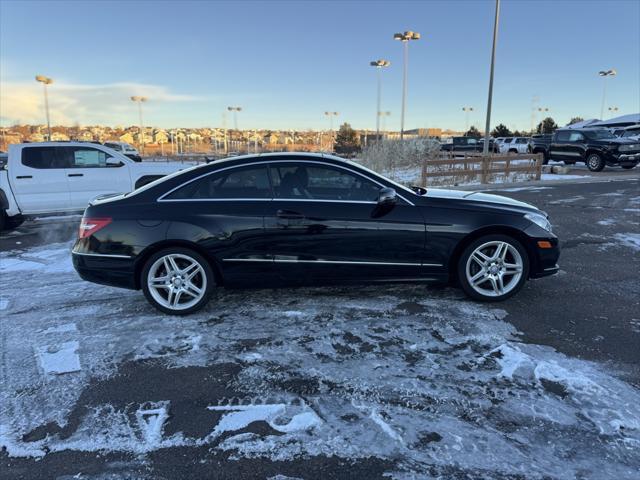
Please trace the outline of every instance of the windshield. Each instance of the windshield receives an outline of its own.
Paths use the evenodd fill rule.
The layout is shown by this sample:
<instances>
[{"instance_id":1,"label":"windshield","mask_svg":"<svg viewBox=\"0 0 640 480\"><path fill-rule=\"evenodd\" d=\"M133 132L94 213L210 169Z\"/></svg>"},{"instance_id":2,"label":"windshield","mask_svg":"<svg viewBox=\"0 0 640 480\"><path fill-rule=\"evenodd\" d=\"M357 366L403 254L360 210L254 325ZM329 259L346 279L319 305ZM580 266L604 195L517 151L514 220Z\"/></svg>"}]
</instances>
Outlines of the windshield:
<instances>
[{"instance_id":1,"label":"windshield","mask_svg":"<svg viewBox=\"0 0 640 480\"><path fill-rule=\"evenodd\" d=\"M617 138L608 130L596 130L585 132L588 137L592 139L613 139Z\"/></svg>"}]
</instances>

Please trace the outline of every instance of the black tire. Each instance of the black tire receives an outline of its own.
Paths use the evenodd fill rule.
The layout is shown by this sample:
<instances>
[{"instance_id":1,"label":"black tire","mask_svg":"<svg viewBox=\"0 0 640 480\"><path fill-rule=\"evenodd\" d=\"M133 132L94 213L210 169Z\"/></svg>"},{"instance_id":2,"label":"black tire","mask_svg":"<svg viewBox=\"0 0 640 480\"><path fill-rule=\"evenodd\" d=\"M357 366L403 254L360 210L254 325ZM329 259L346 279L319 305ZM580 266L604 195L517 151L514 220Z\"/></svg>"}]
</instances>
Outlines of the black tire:
<instances>
[{"instance_id":1,"label":"black tire","mask_svg":"<svg viewBox=\"0 0 640 480\"><path fill-rule=\"evenodd\" d=\"M518 153L517 149L510 149L509 148L508 153Z\"/></svg>"},{"instance_id":2,"label":"black tire","mask_svg":"<svg viewBox=\"0 0 640 480\"><path fill-rule=\"evenodd\" d=\"M588 170L594 172L599 172L603 170L605 166L605 162L599 154L594 152L588 154L585 161L587 166Z\"/></svg>"},{"instance_id":3,"label":"black tire","mask_svg":"<svg viewBox=\"0 0 640 480\"><path fill-rule=\"evenodd\" d=\"M458 259L457 270L457 277L460 285L465 293L471 298L478 301L487 302L497 302L505 300L519 292L528 278L529 274L529 259L526 250L519 241L512 237L500 234L482 236L470 243L464 250ZM467 264L473 252L479 247L490 242L503 242L507 243L517 250L522 260L522 269L520 278L513 284L507 292L501 295L490 296L482 294L472 287L467 276L466 270ZM511 280L516 280L512 276Z\"/></svg>"},{"instance_id":4,"label":"black tire","mask_svg":"<svg viewBox=\"0 0 640 480\"><path fill-rule=\"evenodd\" d=\"M17 215L12 217L8 217L5 211L0 211L0 231L9 230L15 229L21 225L24 221L24 217L21 215Z\"/></svg>"},{"instance_id":5,"label":"black tire","mask_svg":"<svg viewBox=\"0 0 640 480\"><path fill-rule=\"evenodd\" d=\"M622 165L621 167L624 169L628 170L632 169L637 165Z\"/></svg>"},{"instance_id":6,"label":"black tire","mask_svg":"<svg viewBox=\"0 0 640 480\"><path fill-rule=\"evenodd\" d=\"M148 258L142 270L140 280L140 284L147 301L157 309L165 313L172 315L187 315L195 312L203 308L209 301L212 293L217 284L214 272L209 262L201 255L193 250L181 247L170 247L155 253ZM199 301L193 305L187 308L176 309L168 308L157 301L151 292L147 280L152 266L160 259L170 254L186 256L195 261L202 267L206 281L206 285L204 293Z\"/></svg>"}]
</instances>

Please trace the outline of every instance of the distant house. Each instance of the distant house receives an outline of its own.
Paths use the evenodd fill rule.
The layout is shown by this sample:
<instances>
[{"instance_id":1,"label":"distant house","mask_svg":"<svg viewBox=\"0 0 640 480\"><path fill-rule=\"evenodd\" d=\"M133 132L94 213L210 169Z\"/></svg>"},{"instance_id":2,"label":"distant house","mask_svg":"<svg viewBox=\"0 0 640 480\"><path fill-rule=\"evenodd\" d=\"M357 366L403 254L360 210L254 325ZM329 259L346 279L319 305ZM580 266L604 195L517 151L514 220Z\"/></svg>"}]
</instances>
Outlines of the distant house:
<instances>
[{"instance_id":1,"label":"distant house","mask_svg":"<svg viewBox=\"0 0 640 480\"><path fill-rule=\"evenodd\" d=\"M169 139L169 137L165 131L161 130L158 130L154 132L153 137L153 143L159 144L168 143Z\"/></svg>"},{"instance_id":2,"label":"distant house","mask_svg":"<svg viewBox=\"0 0 640 480\"><path fill-rule=\"evenodd\" d=\"M134 139L133 135L129 132L127 132L119 137L119 141L128 143L132 145L134 144Z\"/></svg>"},{"instance_id":3,"label":"distant house","mask_svg":"<svg viewBox=\"0 0 640 480\"><path fill-rule=\"evenodd\" d=\"M27 137L27 141L32 142L44 142L46 138L42 133L33 133Z\"/></svg>"},{"instance_id":4,"label":"distant house","mask_svg":"<svg viewBox=\"0 0 640 480\"><path fill-rule=\"evenodd\" d=\"M81 141L93 141L94 138L92 133L89 131L82 131L77 135L77 139Z\"/></svg>"},{"instance_id":5,"label":"distant house","mask_svg":"<svg viewBox=\"0 0 640 480\"><path fill-rule=\"evenodd\" d=\"M53 132L51 135L51 141L69 141L69 136L63 133L59 132Z\"/></svg>"}]
</instances>

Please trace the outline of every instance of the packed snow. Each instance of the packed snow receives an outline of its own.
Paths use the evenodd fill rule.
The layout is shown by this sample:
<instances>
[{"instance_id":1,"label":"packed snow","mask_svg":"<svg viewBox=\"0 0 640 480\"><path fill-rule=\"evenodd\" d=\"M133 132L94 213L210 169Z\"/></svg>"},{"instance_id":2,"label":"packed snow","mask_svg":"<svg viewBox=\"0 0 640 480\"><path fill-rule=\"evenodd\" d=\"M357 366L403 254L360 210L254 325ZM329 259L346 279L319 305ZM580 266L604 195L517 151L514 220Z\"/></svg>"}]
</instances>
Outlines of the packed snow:
<instances>
[{"instance_id":1,"label":"packed snow","mask_svg":"<svg viewBox=\"0 0 640 480\"><path fill-rule=\"evenodd\" d=\"M394 463L390 477L407 478L429 471L444 477L450 467L460 468L472 476L487 478L523 477L636 479L640 456L640 392L598 364L568 357L548 347L521 343L503 309L467 302L457 290L428 290L422 286L383 286L218 292L204 311L187 317L171 317L155 312L140 293L83 283L71 268L69 243L0 254L2 298L8 301L2 316L3 362L0 397L0 444L10 456L42 457L64 451L121 452L143 456L158 449L201 446L230 453L230 461L254 457L280 461L323 455L350 460L377 457ZM177 397L199 388L202 403L185 412ZM207 372L205 389L196 383L180 387L198 368ZM139 382L149 388L148 398L125 382ZM198 433L187 428L191 416L198 418ZM158 377L145 373L159 368L164 372ZM639 246L637 235L624 238Z\"/></svg>"}]
</instances>

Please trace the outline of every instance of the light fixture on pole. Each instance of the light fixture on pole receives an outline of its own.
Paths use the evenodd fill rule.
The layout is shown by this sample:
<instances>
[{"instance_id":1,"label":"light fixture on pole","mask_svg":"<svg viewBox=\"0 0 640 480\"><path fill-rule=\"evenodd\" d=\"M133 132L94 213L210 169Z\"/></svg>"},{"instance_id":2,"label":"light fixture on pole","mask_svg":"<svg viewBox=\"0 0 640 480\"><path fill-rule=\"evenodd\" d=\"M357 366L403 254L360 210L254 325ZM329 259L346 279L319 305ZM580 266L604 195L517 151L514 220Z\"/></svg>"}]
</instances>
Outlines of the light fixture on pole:
<instances>
[{"instance_id":1,"label":"light fixture on pole","mask_svg":"<svg viewBox=\"0 0 640 480\"><path fill-rule=\"evenodd\" d=\"M620 109L617 107L608 107L608 110L613 113L614 112L616 112Z\"/></svg>"},{"instance_id":2,"label":"light fixture on pole","mask_svg":"<svg viewBox=\"0 0 640 480\"><path fill-rule=\"evenodd\" d=\"M234 130L238 131L237 114L238 112L242 111L242 107L236 106L231 106L227 107L227 110L233 112L234 120Z\"/></svg>"},{"instance_id":3,"label":"light fixture on pole","mask_svg":"<svg viewBox=\"0 0 640 480\"><path fill-rule=\"evenodd\" d=\"M50 118L48 98L48 91L47 86L53 83L53 79L50 78L43 75L36 75L35 80L43 84L45 105L45 110L46 116L48 137L48 141L51 141L51 133Z\"/></svg>"},{"instance_id":4,"label":"light fixture on pole","mask_svg":"<svg viewBox=\"0 0 640 480\"><path fill-rule=\"evenodd\" d=\"M404 133L404 124L407 88L408 57L408 43L412 40L419 40L421 37L420 33L411 31L406 31L403 33L398 33L394 34L393 39L403 42L403 83L402 94L401 117L401 124L400 139L403 139Z\"/></svg>"},{"instance_id":5,"label":"light fixture on pole","mask_svg":"<svg viewBox=\"0 0 640 480\"><path fill-rule=\"evenodd\" d=\"M474 111L473 107L463 107L462 109L465 114L465 135L469 128L469 116L470 112Z\"/></svg>"},{"instance_id":6,"label":"light fixture on pole","mask_svg":"<svg viewBox=\"0 0 640 480\"><path fill-rule=\"evenodd\" d=\"M138 104L139 122L139 146L142 154L144 151L144 130L142 110L142 104L148 100L146 97L140 96L131 96L130 98L133 102Z\"/></svg>"},{"instance_id":7,"label":"light fixture on pole","mask_svg":"<svg viewBox=\"0 0 640 480\"><path fill-rule=\"evenodd\" d=\"M544 119L544 115L548 113L551 110L547 107L540 107L536 109L538 110L537 111L541 113L540 128L540 133L544 133L543 130L544 125L543 124Z\"/></svg>"},{"instance_id":8,"label":"light fixture on pole","mask_svg":"<svg viewBox=\"0 0 640 480\"><path fill-rule=\"evenodd\" d=\"M598 75L602 77L603 77L603 91L601 105L601 111L600 118L602 121L604 114L604 109L606 93L606 81L607 77L612 76L612 77L617 75L617 71L614 69L610 69L608 70L604 71L599 71Z\"/></svg>"},{"instance_id":9,"label":"light fixture on pole","mask_svg":"<svg viewBox=\"0 0 640 480\"><path fill-rule=\"evenodd\" d=\"M495 59L495 53L497 41L499 21L500 0L496 0L494 23L492 49L490 71L490 75L488 99L486 118L483 151L484 157L488 156L489 150L490 122L491 118L492 97L493 91L493 83Z\"/></svg>"},{"instance_id":10,"label":"light fixture on pole","mask_svg":"<svg viewBox=\"0 0 640 480\"><path fill-rule=\"evenodd\" d=\"M382 59L378 59L370 62L370 66L376 67L377 73L377 97L376 120L376 139L379 139L380 131L380 119L381 97L381 71L382 69L390 66L390 62L386 60Z\"/></svg>"}]
</instances>

